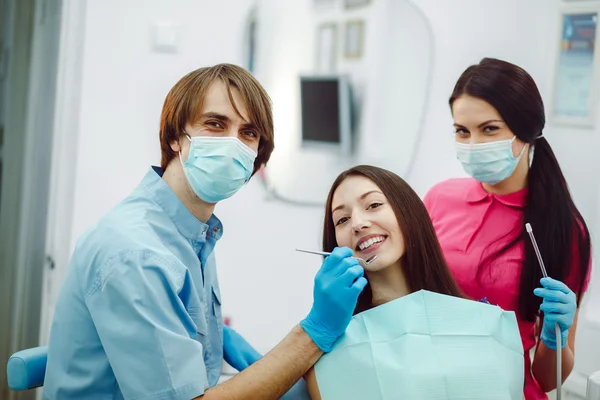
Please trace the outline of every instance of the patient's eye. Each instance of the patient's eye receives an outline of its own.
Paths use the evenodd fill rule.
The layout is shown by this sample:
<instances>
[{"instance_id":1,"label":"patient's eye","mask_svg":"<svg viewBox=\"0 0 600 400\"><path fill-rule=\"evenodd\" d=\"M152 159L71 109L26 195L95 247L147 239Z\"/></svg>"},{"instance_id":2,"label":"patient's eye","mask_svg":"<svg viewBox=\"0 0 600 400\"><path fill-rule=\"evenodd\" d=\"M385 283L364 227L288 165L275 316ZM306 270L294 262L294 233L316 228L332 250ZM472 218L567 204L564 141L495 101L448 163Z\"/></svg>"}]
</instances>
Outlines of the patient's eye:
<instances>
[{"instance_id":1,"label":"patient's eye","mask_svg":"<svg viewBox=\"0 0 600 400\"><path fill-rule=\"evenodd\" d=\"M339 219L338 219L336 223L336 226L338 226L346 222L349 218L347 217L343 217Z\"/></svg>"},{"instance_id":2,"label":"patient's eye","mask_svg":"<svg viewBox=\"0 0 600 400\"><path fill-rule=\"evenodd\" d=\"M371 204L370 204L368 208L369 209L374 209L379 207L383 205L383 203L376 202Z\"/></svg>"}]
</instances>

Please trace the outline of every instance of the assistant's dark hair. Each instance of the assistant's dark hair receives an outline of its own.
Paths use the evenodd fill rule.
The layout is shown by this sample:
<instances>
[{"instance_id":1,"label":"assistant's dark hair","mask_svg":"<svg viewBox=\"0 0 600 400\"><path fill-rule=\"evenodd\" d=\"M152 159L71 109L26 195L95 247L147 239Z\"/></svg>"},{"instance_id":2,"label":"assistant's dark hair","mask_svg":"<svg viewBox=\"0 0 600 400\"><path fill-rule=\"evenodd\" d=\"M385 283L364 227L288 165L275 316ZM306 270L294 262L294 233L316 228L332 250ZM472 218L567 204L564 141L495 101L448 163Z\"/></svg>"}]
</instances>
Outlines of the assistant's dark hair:
<instances>
[{"instance_id":1,"label":"assistant's dark hair","mask_svg":"<svg viewBox=\"0 0 600 400\"><path fill-rule=\"evenodd\" d=\"M332 218L332 203L334 194L341 183L350 176L361 176L367 178L377 185L389 203L395 215L404 240L404 246L405 252L402 264L404 275L410 291L414 292L422 289L443 294L459 297L465 297L451 274L445 260L432 223L428 213L421 199L405 181L396 174L381 168L365 165L359 165L345 171L340 174L332 185L326 203L323 233L323 251L330 252L338 246L335 234L335 225ZM355 314L372 308L372 293L369 283L359 296Z\"/></svg>"},{"instance_id":2,"label":"assistant's dark hair","mask_svg":"<svg viewBox=\"0 0 600 400\"><path fill-rule=\"evenodd\" d=\"M579 280L569 288L577 294L579 304L590 261L591 248L589 231L582 216L573 202L565 179L558 162L547 140L541 137L545 123L544 105L536 84L530 75L520 67L502 60L484 58L481 62L466 69L457 82L449 102L451 109L455 100L465 94L485 101L494 107L517 138L535 147L533 161L528 174L527 204L524 209L522 224L509 234L514 237L507 244L485 258L480 265L485 266L498 259L506 251L524 240L525 260L520 280L519 313L521 318L530 321L534 321L542 299L533 294L534 288L539 287L542 274L532 245L525 231L525 223L531 223L548 275L553 278L565 282L573 282L572 273L578 273Z\"/></svg>"}]
</instances>

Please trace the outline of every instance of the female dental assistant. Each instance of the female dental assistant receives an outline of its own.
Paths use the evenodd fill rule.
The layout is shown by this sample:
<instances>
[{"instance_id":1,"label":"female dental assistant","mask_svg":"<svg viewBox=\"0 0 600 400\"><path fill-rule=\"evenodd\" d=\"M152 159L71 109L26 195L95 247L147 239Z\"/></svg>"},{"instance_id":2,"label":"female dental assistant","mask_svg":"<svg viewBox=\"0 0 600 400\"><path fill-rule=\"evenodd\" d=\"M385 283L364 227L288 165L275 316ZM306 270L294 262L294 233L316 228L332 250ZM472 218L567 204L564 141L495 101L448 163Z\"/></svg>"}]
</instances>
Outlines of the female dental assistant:
<instances>
[{"instance_id":1,"label":"female dental assistant","mask_svg":"<svg viewBox=\"0 0 600 400\"><path fill-rule=\"evenodd\" d=\"M424 199L449 267L462 290L474 300L486 300L504 309L516 312L525 353L525 382L524 395L527 400L547 399L546 393L556 387L556 351L561 351L563 381L570 373L574 364L574 342L579 306L590 279L591 246L588 228L572 199L560 167L549 144L542 133L545 122L543 102L532 77L518 66L496 59L483 59L479 64L469 67L460 77L449 100L454 121L457 158L472 178L452 179L439 183L431 189ZM532 226L549 278L543 278L533 247L525 231L526 222ZM557 343L554 334L554 322L559 324L562 334L561 342ZM532 363L529 351L536 346Z\"/></svg>"}]
</instances>

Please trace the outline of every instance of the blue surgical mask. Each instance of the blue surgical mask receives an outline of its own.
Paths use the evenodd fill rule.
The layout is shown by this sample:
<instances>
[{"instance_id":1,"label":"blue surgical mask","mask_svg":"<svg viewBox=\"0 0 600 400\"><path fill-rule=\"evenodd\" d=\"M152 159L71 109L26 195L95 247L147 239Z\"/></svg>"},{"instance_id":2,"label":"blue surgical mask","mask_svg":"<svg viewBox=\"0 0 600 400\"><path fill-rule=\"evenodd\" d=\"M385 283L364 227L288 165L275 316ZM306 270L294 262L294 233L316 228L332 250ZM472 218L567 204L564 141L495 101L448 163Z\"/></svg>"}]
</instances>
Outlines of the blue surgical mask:
<instances>
[{"instance_id":1,"label":"blue surgical mask","mask_svg":"<svg viewBox=\"0 0 600 400\"><path fill-rule=\"evenodd\" d=\"M458 159L467 173L479 182L495 185L512 175L524 151L525 147L517 157L513 156L512 144L516 136L511 139L471 145L457 142L455 144Z\"/></svg>"},{"instance_id":2,"label":"blue surgical mask","mask_svg":"<svg viewBox=\"0 0 600 400\"><path fill-rule=\"evenodd\" d=\"M242 143L239 139L232 137L216 137L204 136L191 138L187 136L191 143L187 160L183 162L180 151L179 155L185 175L191 188L199 198L208 203L216 203L232 196L248 181L252 174L257 153Z\"/></svg>"}]
</instances>

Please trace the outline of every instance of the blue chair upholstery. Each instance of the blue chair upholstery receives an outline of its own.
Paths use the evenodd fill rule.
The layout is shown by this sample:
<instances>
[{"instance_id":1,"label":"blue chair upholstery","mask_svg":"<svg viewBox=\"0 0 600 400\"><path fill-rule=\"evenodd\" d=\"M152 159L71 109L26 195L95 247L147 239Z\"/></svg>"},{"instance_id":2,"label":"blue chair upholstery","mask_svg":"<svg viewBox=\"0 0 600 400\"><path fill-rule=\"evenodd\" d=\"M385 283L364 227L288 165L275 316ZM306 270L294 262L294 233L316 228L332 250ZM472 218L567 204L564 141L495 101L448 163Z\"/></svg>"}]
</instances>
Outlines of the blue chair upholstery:
<instances>
[{"instance_id":1,"label":"blue chair upholstery","mask_svg":"<svg viewBox=\"0 0 600 400\"><path fill-rule=\"evenodd\" d=\"M11 390L20 391L32 389L43 386L46 368L48 347L42 346L19 351L11 356L7 364L7 375L8 385ZM588 378L587 394L586 399L591 400L600 400L600 371L597 371ZM300 388L299 384L304 385L304 380L300 381L285 395L294 398L304 398L305 387Z\"/></svg>"},{"instance_id":2,"label":"blue chair upholstery","mask_svg":"<svg viewBox=\"0 0 600 400\"><path fill-rule=\"evenodd\" d=\"M11 390L19 391L31 389L38 387L43 386L46 368L48 348L47 346L42 346L28 349L17 352L10 357L7 364L7 375L8 385Z\"/></svg>"}]
</instances>

